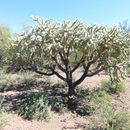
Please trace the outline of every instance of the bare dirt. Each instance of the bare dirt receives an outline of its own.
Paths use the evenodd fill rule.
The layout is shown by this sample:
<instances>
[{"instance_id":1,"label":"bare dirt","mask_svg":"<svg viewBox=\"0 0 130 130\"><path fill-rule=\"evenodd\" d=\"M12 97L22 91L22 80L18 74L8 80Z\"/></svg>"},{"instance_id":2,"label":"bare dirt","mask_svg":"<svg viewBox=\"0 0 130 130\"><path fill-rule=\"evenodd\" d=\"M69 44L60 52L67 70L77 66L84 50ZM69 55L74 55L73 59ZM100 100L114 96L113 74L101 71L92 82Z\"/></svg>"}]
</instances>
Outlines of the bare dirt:
<instances>
[{"instance_id":1,"label":"bare dirt","mask_svg":"<svg viewBox=\"0 0 130 130\"><path fill-rule=\"evenodd\" d=\"M89 118L83 117L70 112L63 114L53 113L53 115L50 121L48 122L43 120L38 121L36 120L30 121L26 120L21 117L14 111L14 113L10 114L10 118L7 124L4 128L3 130L84 130L86 125L89 124ZM108 78L108 76L101 74L102 75L97 75L90 78L86 78L86 80L78 87L85 89L85 88L90 89L94 87L96 87L100 85L100 81ZM128 78L125 80L126 88L127 86L127 91L123 94L119 95L119 99L123 102L125 107L129 107L128 108L130 112L130 78ZM5 95L12 96L21 94L21 92L10 91L8 92L0 93L0 95ZM51 77L50 79L51 81L60 82L56 77ZM80 75L80 73L76 73L75 75L74 73L75 78L79 77Z\"/></svg>"}]
</instances>

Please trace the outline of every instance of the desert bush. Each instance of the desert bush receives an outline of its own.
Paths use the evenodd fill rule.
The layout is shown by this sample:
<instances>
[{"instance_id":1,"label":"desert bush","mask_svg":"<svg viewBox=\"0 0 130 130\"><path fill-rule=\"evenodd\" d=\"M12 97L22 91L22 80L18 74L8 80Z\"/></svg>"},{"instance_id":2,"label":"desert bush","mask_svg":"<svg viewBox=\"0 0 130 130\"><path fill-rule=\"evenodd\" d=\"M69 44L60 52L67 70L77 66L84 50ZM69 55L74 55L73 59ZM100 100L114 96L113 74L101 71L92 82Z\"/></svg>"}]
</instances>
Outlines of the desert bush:
<instances>
[{"instance_id":1,"label":"desert bush","mask_svg":"<svg viewBox=\"0 0 130 130\"><path fill-rule=\"evenodd\" d=\"M94 110L94 116L95 116L92 120L91 128L88 129L97 130L129 130L130 128L130 115L125 111L117 112L116 109L117 106L113 104L112 105L111 99L112 101L112 97L105 91L102 91L99 89L97 90L92 94L91 101L89 104Z\"/></svg>"},{"instance_id":2,"label":"desert bush","mask_svg":"<svg viewBox=\"0 0 130 130\"><path fill-rule=\"evenodd\" d=\"M79 97L77 99L77 110L76 110L78 114L83 115L81 116L91 115L95 113L95 108L96 110L98 105L99 106L101 104L104 106L108 104L108 106L110 106L109 102L111 102L111 96L107 93L105 91L98 89L96 89L92 91L85 90L81 90L80 93Z\"/></svg>"},{"instance_id":3,"label":"desert bush","mask_svg":"<svg viewBox=\"0 0 130 130\"><path fill-rule=\"evenodd\" d=\"M15 87L13 84L15 83L17 79L13 79L10 74L8 74L1 70L0 73L0 91L2 92L10 89Z\"/></svg>"},{"instance_id":4,"label":"desert bush","mask_svg":"<svg viewBox=\"0 0 130 130\"><path fill-rule=\"evenodd\" d=\"M67 106L63 103L63 97L61 96L52 96L49 100L50 103L52 107L52 110L62 113L64 113L68 111L68 110Z\"/></svg>"},{"instance_id":5,"label":"desert bush","mask_svg":"<svg viewBox=\"0 0 130 130\"><path fill-rule=\"evenodd\" d=\"M113 81L113 82L110 80L102 80L101 83L101 88L107 92L111 94L116 94L121 93L126 91L125 84L121 81Z\"/></svg>"},{"instance_id":6,"label":"desert bush","mask_svg":"<svg viewBox=\"0 0 130 130\"><path fill-rule=\"evenodd\" d=\"M48 97L47 95L42 93L40 94L36 93L38 94L32 94L28 96L25 102L21 107L20 114L21 115L25 118L30 119L40 119L45 118L43 119L48 119L50 118L52 113L51 110L51 105L49 105Z\"/></svg>"},{"instance_id":7,"label":"desert bush","mask_svg":"<svg viewBox=\"0 0 130 130\"><path fill-rule=\"evenodd\" d=\"M90 115L92 114L94 110L93 109L89 104L90 102L91 96L91 92L90 92L87 90L82 90L79 92L79 96L77 97L75 103L76 101L77 105L76 111L78 114L83 116Z\"/></svg>"},{"instance_id":8,"label":"desert bush","mask_svg":"<svg viewBox=\"0 0 130 130\"><path fill-rule=\"evenodd\" d=\"M47 120L51 118L52 112L52 111L56 111L62 113L66 112L67 111L67 107L63 104L62 98L59 96L50 96L46 94L48 93L37 93L29 95L21 107L20 112L20 116L21 114L24 118L31 119L47 119Z\"/></svg>"},{"instance_id":9,"label":"desert bush","mask_svg":"<svg viewBox=\"0 0 130 130\"><path fill-rule=\"evenodd\" d=\"M100 112L100 116L98 116L98 118L92 123L90 128L88 129L95 130L129 130L130 128L130 114L126 111L121 111L115 114L114 112L107 113L107 107L104 114L102 113L104 112L103 110L101 114Z\"/></svg>"},{"instance_id":10,"label":"desert bush","mask_svg":"<svg viewBox=\"0 0 130 130\"><path fill-rule=\"evenodd\" d=\"M12 53L9 53L9 49L11 48L11 44L13 40L12 39L12 35L9 28L6 26L0 25L0 67L4 69L6 67L2 67L6 65L8 66L8 58L12 56L10 54Z\"/></svg>"}]
</instances>

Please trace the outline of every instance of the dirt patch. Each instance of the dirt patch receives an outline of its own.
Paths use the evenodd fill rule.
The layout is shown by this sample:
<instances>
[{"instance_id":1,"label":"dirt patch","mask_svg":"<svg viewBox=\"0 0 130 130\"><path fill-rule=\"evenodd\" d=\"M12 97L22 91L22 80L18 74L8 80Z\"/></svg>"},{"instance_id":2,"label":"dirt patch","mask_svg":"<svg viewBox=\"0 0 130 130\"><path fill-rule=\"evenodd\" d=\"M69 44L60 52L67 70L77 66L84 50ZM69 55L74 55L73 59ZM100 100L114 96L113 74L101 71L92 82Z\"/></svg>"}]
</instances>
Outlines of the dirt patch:
<instances>
[{"instance_id":1,"label":"dirt patch","mask_svg":"<svg viewBox=\"0 0 130 130\"><path fill-rule=\"evenodd\" d=\"M78 117L74 114L70 113L66 113L65 115L60 115L56 113L54 113L53 116L49 122L43 121L45 120L39 121L35 120L31 121L25 120L16 114L12 114L11 117L10 121L8 123L3 130L52 130L50 129L57 130L83 130L87 123L87 120L86 119L82 117Z\"/></svg>"}]
</instances>

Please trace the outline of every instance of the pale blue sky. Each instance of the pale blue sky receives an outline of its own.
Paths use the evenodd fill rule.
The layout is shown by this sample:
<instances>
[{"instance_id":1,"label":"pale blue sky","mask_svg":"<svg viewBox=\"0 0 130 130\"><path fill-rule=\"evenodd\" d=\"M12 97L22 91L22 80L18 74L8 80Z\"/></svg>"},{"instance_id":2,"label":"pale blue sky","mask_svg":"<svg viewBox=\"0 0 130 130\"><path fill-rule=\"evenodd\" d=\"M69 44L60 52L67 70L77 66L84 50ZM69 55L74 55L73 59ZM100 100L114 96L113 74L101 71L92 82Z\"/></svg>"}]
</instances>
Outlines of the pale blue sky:
<instances>
[{"instance_id":1,"label":"pale blue sky","mask_svg":"<svg viewBox=\"0 0 130 130\"><path fill-rule=\"evenodd\" d=\"M9 26L13 31L14 32L20 31L22 30L22 26L27 24L32 24L32 21L30 17L31 15L43 17L61 21L65 19L66 20L72 20L79 19L83 21L87 24L101 24L112 25L117 24L122 21L128 19L126 20L130 21L130 0L0 0L0 23L9 25Z\"/></svg>"}]
</instances>

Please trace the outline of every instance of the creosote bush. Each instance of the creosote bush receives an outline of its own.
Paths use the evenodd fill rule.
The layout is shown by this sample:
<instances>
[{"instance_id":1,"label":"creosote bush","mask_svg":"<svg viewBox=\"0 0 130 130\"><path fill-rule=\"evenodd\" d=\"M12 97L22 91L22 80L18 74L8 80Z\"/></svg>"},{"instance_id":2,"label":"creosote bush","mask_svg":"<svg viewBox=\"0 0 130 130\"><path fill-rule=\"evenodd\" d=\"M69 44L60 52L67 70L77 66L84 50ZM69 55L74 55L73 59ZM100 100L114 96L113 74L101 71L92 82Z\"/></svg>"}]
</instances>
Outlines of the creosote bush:
<instances>
[{"instance_id":1,"label":"creosote bush","mask_svg":"<svg viewBox=\"0 0 130 130\"><path fill-rule=\"evenodd\" d=\"M102 89L111 94L118 94L126 91L125 84L121 81L116 81L106 80L102 80L101 83L101 89Z\"/></svg>"}]
</instances>

